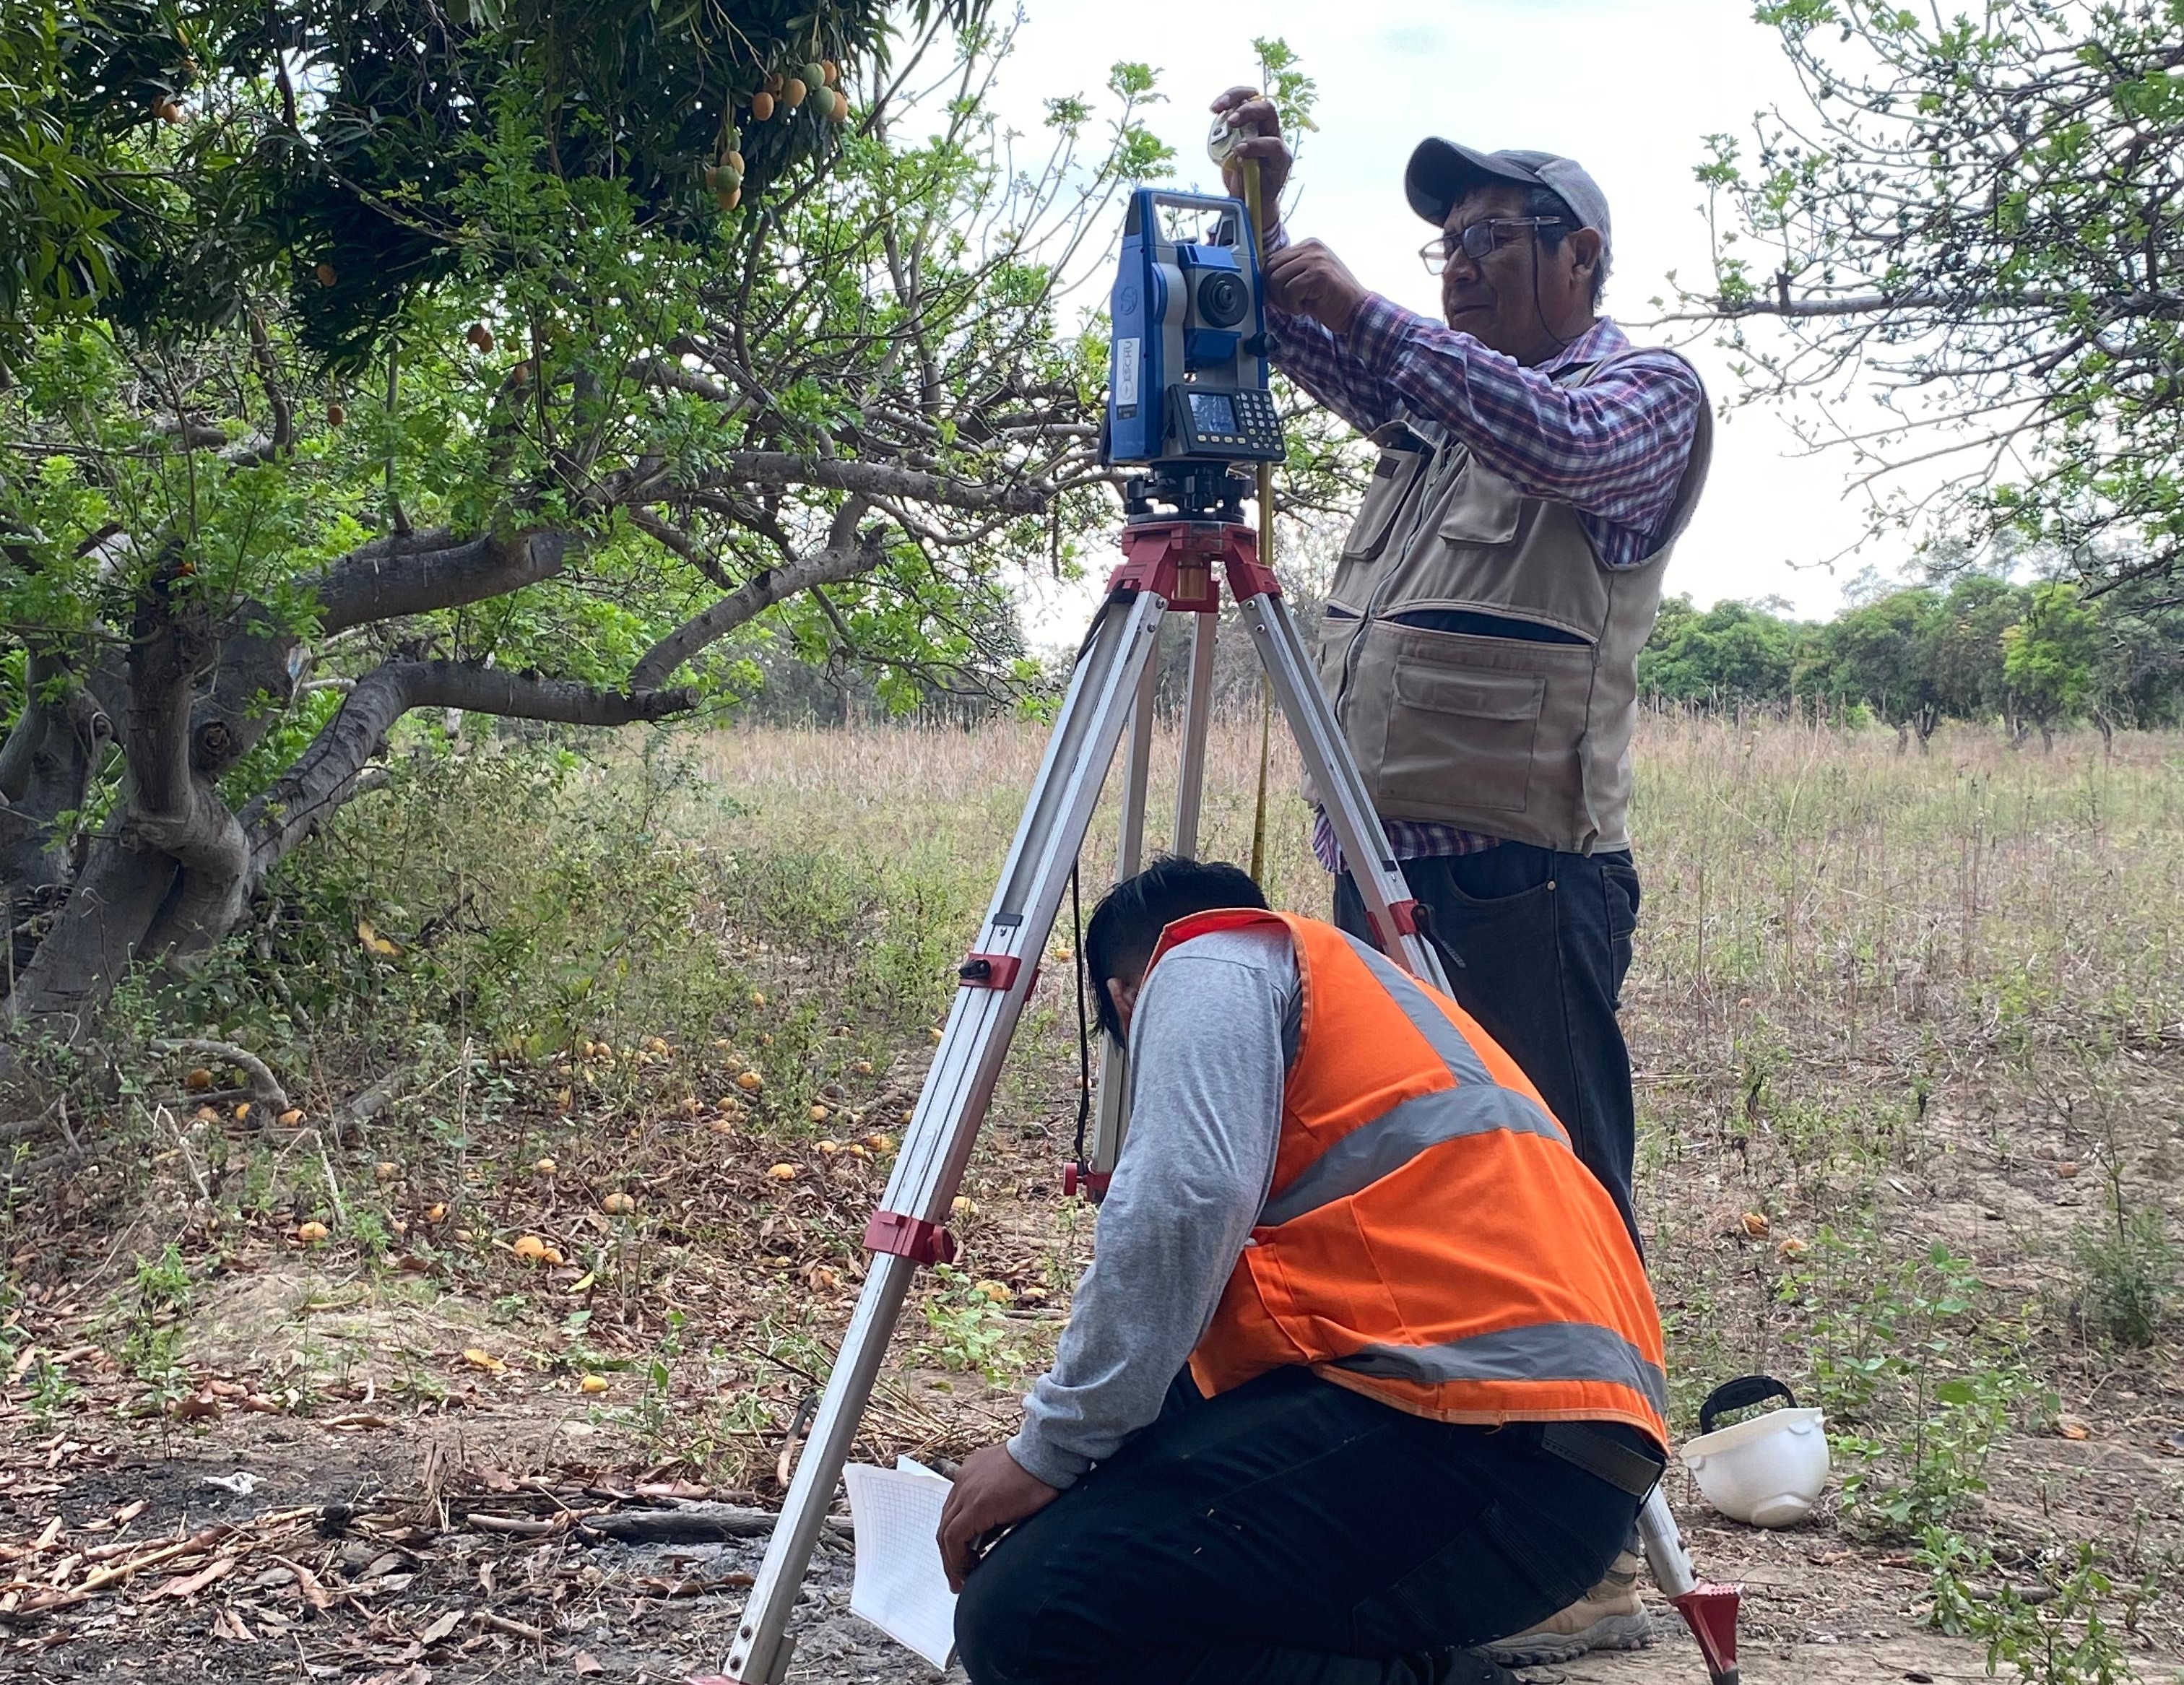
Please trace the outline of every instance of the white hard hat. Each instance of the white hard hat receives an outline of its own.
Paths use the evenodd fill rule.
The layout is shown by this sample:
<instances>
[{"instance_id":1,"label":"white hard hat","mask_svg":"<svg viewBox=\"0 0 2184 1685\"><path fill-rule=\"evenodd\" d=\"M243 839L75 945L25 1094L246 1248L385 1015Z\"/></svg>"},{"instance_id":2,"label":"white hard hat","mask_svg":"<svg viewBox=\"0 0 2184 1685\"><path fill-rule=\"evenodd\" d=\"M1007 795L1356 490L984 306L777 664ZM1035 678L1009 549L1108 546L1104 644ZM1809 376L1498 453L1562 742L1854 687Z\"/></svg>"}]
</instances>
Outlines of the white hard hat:
<instances>
[{"instance_id":1,"label":"white hard hat","mask_svg":"<svg viewBox=\"0 0 2184 1685\"><path fill-rule=\"evenodd\" d=\"M1680 1455L1709 1504L1734 1520L1763 1527L1787 1527L1805 1518L1824 1489L1830 1467L1821 1410L1798 1407L1788 1386L1768 1376L1747 1376L1726 1383L1710 1395L1701 1408L1701 1434L1682 1445ZM1715 1430L1714 1422L1721 1415L1777 1397L1787 1401L1785 1407Z\"/></svg>"}]
</instances>

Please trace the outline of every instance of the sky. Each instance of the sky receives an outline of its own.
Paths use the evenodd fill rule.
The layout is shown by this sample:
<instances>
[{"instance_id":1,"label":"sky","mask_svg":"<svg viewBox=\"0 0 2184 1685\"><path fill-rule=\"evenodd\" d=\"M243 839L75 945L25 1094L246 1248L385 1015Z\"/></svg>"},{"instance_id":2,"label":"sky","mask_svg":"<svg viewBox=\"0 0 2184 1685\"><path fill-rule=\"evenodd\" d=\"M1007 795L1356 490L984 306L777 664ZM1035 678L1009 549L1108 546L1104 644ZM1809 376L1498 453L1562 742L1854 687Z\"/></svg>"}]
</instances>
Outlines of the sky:
<instances>
[{"instance_id":1,"label":"sky","mask_svg":"<svg viewBox=\"0 0 2184 1685\"><path fill-rule=\"evenodd\" d=\"M1045 97L1073 92L1098 95L1109 63L1128 58L1153 64L1167 101L1150 109L1149 123L1178 153L1173 185L1218 187L1205 152L1209 99L1227 86L1256 81L1253 36L1283 37L1318 84L1318 132L1305 137L1287 200L1291 232L1325 240L1368 285L1407 307L1436 315L1437 287L1414 255L1429 232L1402 200L1402 168L1416 141L1430 133L1485 148L1538 148L1575 158L1598 180L1611 205L1615 250L1605 309L1626 323L1650 317L1672 271L1696 284L1712 275L1702 190L1693 175L1711 131L1750 137L1754 110L1775 101L1802 108L1775 33L1751 21L1751 0L1024 0L1026 14L997 103L1016 126L1035 130ZM1907 540L1864 541L1860 502L1846 488L1846 460L1804 455L1780 412L1755 405L1719 420L1714 466L1703 500L1672 563L1665 588L1706 604L1724 598L1786 598L1802 617L1826 617L1841 606L1843 587L1868 568L1893 575L1909 561ZM1740 388L1725 354L1702 342L1687 350L1718 402Z\"/></svg>"}]
</instances>

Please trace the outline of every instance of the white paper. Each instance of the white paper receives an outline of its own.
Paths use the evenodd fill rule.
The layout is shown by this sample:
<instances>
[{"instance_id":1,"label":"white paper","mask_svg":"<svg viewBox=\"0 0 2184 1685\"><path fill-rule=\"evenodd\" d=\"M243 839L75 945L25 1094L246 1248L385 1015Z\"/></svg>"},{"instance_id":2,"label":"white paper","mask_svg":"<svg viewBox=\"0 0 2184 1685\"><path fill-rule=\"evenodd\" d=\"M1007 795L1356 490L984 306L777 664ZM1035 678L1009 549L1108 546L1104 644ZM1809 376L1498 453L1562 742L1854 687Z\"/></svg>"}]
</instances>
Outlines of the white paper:
<instances>
[{"instance_id":1,"label":"white paper","mask_svg":"<svg viewBox=\"0 0 2184 1685\"><path fill-rule=\"evenodd\" d=\"M953 1657L956 1595L948 1587L937 1542L940 1514L953 1483L905 1457L894 1469L852 1464L844 1470L854 1524L855 1557L850 1610L939 1669L947 1669Z\"/></svg>"}]
</instances>

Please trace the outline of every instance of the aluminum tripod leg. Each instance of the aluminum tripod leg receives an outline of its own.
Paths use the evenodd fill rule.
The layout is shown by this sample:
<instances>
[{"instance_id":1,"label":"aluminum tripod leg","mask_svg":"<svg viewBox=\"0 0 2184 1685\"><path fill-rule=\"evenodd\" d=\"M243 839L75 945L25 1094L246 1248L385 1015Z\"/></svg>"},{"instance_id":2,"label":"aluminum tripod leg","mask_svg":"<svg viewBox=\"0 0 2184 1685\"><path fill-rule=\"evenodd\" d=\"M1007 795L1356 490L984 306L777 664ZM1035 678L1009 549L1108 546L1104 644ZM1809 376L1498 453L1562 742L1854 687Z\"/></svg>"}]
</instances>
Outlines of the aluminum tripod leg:
<instances>
[{"instance_id":1,"label":"aluminum tripod leg","mask_svg":"<svg viewBox=\"0 0 2184 1685\"><path fill-rule=\"evenodd\" d=\"M1142 868L1145 821L1150 784L1159 663L1149 661L1141 678L1132 716L1130 735L1124 752L1115 881L1118 883L1135 874ZM1127 1088L1123 1062L1103 1036L1099 1051L1099 1069L1087 1161L1093 1175L1103 1178L1112 1171L1127 1128ZM1091 979L1089 988L1104 989L1105 979Z\"/></svg>"},{"instance_id":2,"label":"aluminum tripod leg","mask_svg":"<svg viewBox=\"0 0 2184 1685\"><path fill-rule=\"evenodd\" d=\"M982 1123L1123 728L1155 649L1167 601L1150 593L1107 601L1077 668L972 958L867 1240L872 1261L726 1664L727 1677L742 1685L779 1685L790 1658L787 1622L916 1267L950 1255L943 1228L978 1130Z\"/></svg>"},{"instance_id":3,"label":"aluminum tripod leg","mask_svg":"<svg viewBox=\"0 0 2184 1685\"><path fill-rule=\"evenodd\" d=\"M1218 617L1212 613L1192 616L1192 640L1187 699L1184 717L1172 852L1179 857L1197 858L1207 735L1210 721Z\"/></svg>"},{"instance_id":4,"label":"aluminum tripod leg","mask_svg":"<svg viewBox=\"0 0 2184 1685\"><path fill-rule=\"evenodd\" d=\"M1270 590L1242 599L1241 611L1313 785L1324 806L1382 948L1413 975L1446 992L1450 985L1436 949L1416 928L1409 914L1412 896L1282 598Z\"/></svg>"},{"instance_id":5,"label":"aluminum tripod leg","mask_svg":"<svg viewBox=\"0 0 2184 1685\"><path fill-rule=\"evenodd\" d=\"M1186 703L1183 719L1174 826L1169 851L1178 856L1195 858L1201 810L1206 738L1209 728L1217 617L1211 612L1190 615L1191 645ZM1102 1040L1095 1113L1085 1156L1095 1195L1113 1169L1128 1126L1127 1091L1122 1062ZM1117 882L1135 874L1142 865L1142 840L1149 778L1132 776L1140 767L1150 769L1152 677L1150 669L1126 764ZM1102 988L1105 980L1094 979L1090 986Z\"/></svg>"},{"instance_id":6,"label":"aluminum tripod leg","mask_svg":"<svg viewBox=\"0 0 2184 1685\"><path fill-rule=\"evenodd\" d=\"M1741 1589L1736 1586L1699 1582L1665 1498L1657 1486L1641 1507L1637 1520L1638 1531L1654 1583L1677 1609L1697 1640L1712 1685L1739 1685L1736 1631Z\"/></svg>"}]
</instances>

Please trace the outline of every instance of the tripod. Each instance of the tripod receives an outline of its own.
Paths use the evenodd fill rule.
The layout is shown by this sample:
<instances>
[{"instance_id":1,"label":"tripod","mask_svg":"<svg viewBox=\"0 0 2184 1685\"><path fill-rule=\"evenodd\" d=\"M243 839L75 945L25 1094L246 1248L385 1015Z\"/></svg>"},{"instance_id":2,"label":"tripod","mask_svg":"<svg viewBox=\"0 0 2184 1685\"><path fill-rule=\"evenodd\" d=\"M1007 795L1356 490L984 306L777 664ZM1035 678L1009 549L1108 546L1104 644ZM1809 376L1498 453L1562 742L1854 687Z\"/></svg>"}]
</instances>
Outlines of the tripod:
<instances>
[{"instance_id":1,"label":"tripod","mask_svg":"<svg viewBox=\"0 0 2184 1685\"><path fill-rule=\"evenodd\" d=\"M1446 993L1448 982L1279 590L1239 505L1242 484L1215 465L1186 465L1134 485L1117 567L1084 644L975 948L958 968L961 985L881 1204L863 1236L872 1262L726 1665L727 1680L744 1685L782 1685L794 1645L786 1631L806 1566L916 1267L951 1261L956 1246L944 1225L1126 723L1132 727L1125 762L1118 877L1138 870L1150 762L1158 631L1170 611L1195 616L1173 847L1195 854L1222 577L1226 579L1351 871L1380 946L1409 974ZM1716 1685L1735 1685L1736 1587L1699 1585L1658 1488L1641 1512L1640 1529L1654 1578L1693 1627ZM1103 1064L1091 1192L1103 1186L1122 1144L1122 1088L1111 1060Z\"/></svg>"}]
</instances>

